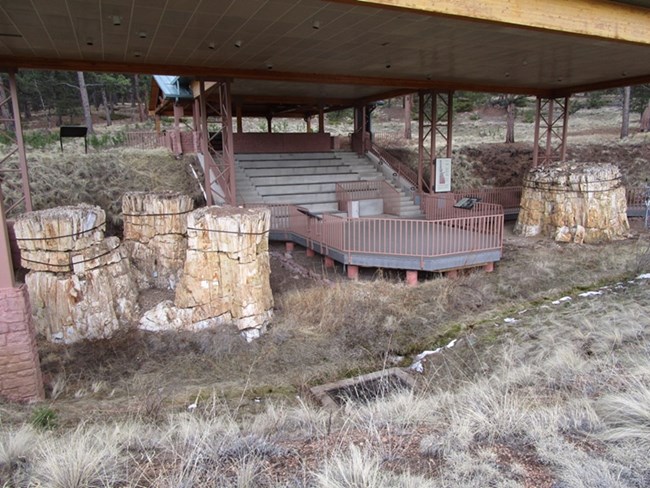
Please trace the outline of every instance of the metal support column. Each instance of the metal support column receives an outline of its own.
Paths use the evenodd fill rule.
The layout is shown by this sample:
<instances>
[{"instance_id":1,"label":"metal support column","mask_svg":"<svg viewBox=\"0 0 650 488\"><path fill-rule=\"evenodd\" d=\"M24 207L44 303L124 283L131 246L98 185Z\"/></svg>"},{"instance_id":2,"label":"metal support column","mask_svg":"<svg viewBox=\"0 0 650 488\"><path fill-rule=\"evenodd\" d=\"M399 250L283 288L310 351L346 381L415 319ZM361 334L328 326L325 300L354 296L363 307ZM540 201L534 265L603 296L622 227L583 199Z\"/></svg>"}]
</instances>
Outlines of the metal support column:
<instances>
[{"instance_id":1,"label":"metal support column","mask_svg":"<svg viewBox=\"0 0 650 488\"><path fill-rule=\"evenodd\" d=\"M12 202L6 210L7 214L17 209L22 203L25 211L32 211L32 206L31 193L29 183L29 176L19 108L17 87L15 75L15 71L8 71L7 76L8 80L9 96L0 101L0 107L7 109L0 112L7 114L8 118L0 121L3 122L0 131L10 143L4 149L2 154L0 154L0 181L4 173L15 172L20 173L22 190L23 196L16 201ZM16 154L18 158L18 168L11 167L11 159Z\"/></svg>"},{"instance_id":2,"label":"metal support column","mask_svg":"<svg viewBox=\"0 0 650 488\"><path fill-rule=\"evenodd\" d=\"M7 226L2 192L0 187L0 289L5 288L13 288L15 284L12 259Z\"/></svg>"},{"instance_id":3,"label":"metal support column","mask_svg":"<svg viewBox=\"0 0 650 488\"><path fill-rule=\"evenodd\" d=\"M211 206L213 203L212 190L211 166L208 162L212 160L209 149L209 134L207 122L207 108L205 88L205 83L202 79L199 83L200 89L199 101L200 117L200 132L201 150L204 160L204 186L207 206Z\"/></svg>"},{"instance_id":4,"label":"metal support column","mask_svg":"<svg viewBox=\"0 0 650 488\"><path fill-rule=\"evenodd\" d=\"M322 105L319 105L318 119L318 123L319 127L318 132L322 134L323 133L325 132L324 119L324 110Z\"/></svg>"},{"instance_id":5,"label":"metal support column","mask_svg":"<svg viewBox=\"0 0 650 488\"><path fill-rule=\"evenodd\" d=\"M452 151L453 107L453 92L420 91L419 96L418 169L418 191L433 193L435 189L435 168L439 137L445 145L444 151L445 157L451 157ZM425 183L426 169L429 168L428 183Z\"/></svg>"},{"instance_id":6,"label":"metal support column","mask_svg":"<svg viewBox=\"0 0 650 488\"><path fill-rule=\"evenodd\" d=\"M566 159L569 97L559 98L544 98L538 97L536 105L535 134L534 138L533 167L542 166L558 162L564 162Z\"/></svg>"},{"instance_id":7,"label":"metal support column","mask_svg":"<svg viewBox=\"0 0 650 488\"><path fill-rule=\"evenodd\" d=\"M232 124L232 109L230 83L229 81L221 81L219 85L220 112L222 125L222 148L223 154L222 159L226 169L227 183L230 189L226 190L227 202L231 205L236 206L236 176L235 171L234 146Z\"/></svg>"}]
</instances>

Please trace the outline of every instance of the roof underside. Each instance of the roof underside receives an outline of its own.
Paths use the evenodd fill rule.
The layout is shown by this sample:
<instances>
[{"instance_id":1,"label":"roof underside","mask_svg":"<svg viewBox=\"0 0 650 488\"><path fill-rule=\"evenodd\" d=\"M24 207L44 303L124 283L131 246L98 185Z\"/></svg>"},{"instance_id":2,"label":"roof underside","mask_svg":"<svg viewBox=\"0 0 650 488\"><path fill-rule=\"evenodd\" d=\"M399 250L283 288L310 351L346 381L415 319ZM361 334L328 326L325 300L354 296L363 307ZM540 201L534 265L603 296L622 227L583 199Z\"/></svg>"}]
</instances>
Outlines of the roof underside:
<instances>
[{"instance_id":1,"label":"roof underside","mask_svg":"<svg viewBox=\"0 0 650 488\"><path fill-rule=\"evenodd\" d=\"M471 0L379 0L375 1L273 0L220 1L190 0L5 0L0 5L0 66L55 69L120 71L233 79L233 95L271 105L281 98L305 104L334 106L351 100L380 98L385 95L421 89L459 89L550 95L650 81L650 2L638 0L615 2L576 0L486 0L479 5Z\"/></svg>"}]
</instances>

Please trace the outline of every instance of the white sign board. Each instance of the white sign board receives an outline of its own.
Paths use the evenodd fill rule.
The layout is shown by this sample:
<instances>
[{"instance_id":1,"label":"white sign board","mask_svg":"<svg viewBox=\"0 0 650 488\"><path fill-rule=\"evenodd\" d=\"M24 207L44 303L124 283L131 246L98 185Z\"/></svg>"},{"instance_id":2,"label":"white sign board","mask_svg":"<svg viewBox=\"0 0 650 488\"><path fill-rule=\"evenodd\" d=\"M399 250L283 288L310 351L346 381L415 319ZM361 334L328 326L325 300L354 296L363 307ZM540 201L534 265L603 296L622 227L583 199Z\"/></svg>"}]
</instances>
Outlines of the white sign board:
<instances>
[{"instance_id":1,"label":"white sign board","mask_svg":"<svg viewBox=\"0 0 650 488\"><path fill-rule=\"evenodd\" d=\"M437 158L435 168L435 192L451 192L451 158Z\"/></svg>"}]
</instances>

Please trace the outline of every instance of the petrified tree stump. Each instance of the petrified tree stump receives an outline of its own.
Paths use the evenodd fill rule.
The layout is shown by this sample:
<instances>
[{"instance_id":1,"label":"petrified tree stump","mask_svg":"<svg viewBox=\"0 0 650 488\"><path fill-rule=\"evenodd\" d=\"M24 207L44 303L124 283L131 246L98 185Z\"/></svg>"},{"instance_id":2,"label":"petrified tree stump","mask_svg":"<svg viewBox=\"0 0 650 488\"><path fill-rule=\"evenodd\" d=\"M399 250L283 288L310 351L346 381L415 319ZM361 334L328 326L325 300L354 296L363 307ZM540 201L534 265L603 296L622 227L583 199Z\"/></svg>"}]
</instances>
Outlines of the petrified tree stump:
<instances>
[{"instance_id":1,"label":"petrified tree stump","mask_svg":"<svg viewBox=\"0 0 650 488\"><path fill-rule=\"evenodd\" d=\"M124 225L124 245L127 249L136 270L139 286L143 289L149 288L174 289L178 283L184 263L187 246L187 216L194 208L193 200L189 196L173 192L152 193L138 192L130 192L125 194L122 201Z\"/></svg>"},{"instance_id":2,"label":"petrified tree stump","mask_svg":"<svg viewBox=\"0 0 650 488\"><path fill-rule=\"evenodd\" d=\"M611 164L564 163L560 165L535 168L530 171L524 180L520 212L514 232L526 236L545 235L564 242L572 241L590 243L611 240L627 236L629 229L625 189L622 184L619 168Z\"/></svg>"},{"instance_id":3,"label":"petrified tree stump","mask_svg":"<svg viewBox=\"0 0 650 488\"><path fill-rule=\"evenodd\" d=\"M256 337L264 330L272 315L273 300L270 285L270 266L268 248L268 234L270 227L270 211L266 209L245 209L230 207L206 207L193 212L187 217L188 249L182 276L177 288L174 303L164 302L141 320L141 328L158 331L162 328L176 328L195 329L232 322L249 339Z\"/></svg>"},{"instance_id":4,"label":"petrified tree stump","mask_svg":"<svg viewBox=\"0 0 650 488\"><path fill-rule=\"evenodd\" d=\"M21 251L22 265L30 270L25 279L30 296L31 310L37 332L44 335L49 340L69 343L84 339L108 338L119 329L128 326L137 316L137 287L126 252L121 246L118 237L104 238L105 219L103 210L85 205L73 207L62 207L24 214L17 219L15 225L16 239Z\"/></svg>"}]
</instances>

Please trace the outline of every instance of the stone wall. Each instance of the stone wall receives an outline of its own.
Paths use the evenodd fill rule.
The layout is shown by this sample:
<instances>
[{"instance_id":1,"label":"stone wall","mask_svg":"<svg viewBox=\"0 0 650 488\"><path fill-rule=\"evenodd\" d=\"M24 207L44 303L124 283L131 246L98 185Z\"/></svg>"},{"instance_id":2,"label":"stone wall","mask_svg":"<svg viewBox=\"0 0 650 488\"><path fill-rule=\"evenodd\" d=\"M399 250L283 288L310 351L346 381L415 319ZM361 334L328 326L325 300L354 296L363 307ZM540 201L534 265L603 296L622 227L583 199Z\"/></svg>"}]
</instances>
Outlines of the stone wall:
<instances>
[{"instance_id":1,"label":"stone wall","mask_svg":"<svg viewBox=\"0 0 650 488\"><path fill-rule=\"evenodd\" d=\"M40 400L44 398L43 386L38 355L36 345L34 325L31 319L30 305L26 285L14 288L0 288L0 396L10 401L29 402Z\"/></svg>"},{"instance_id":2,"label":"stone wall","mask_svg":"<svg viewBox=\"0 0 650 488\"><path fill-rule=\"evenodd\" d=\"M625 189L622 185L620 171L615 165L608 164L564 163L559 165L541 167L532 169L524 179L520 213L514 230L516 234L526 236L545 235L564 242L572 241L592 243L627 237L629 230Z\"/></svg>"}]
</instances>

